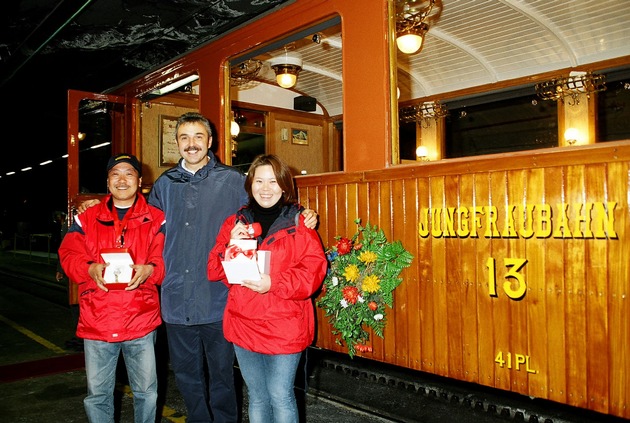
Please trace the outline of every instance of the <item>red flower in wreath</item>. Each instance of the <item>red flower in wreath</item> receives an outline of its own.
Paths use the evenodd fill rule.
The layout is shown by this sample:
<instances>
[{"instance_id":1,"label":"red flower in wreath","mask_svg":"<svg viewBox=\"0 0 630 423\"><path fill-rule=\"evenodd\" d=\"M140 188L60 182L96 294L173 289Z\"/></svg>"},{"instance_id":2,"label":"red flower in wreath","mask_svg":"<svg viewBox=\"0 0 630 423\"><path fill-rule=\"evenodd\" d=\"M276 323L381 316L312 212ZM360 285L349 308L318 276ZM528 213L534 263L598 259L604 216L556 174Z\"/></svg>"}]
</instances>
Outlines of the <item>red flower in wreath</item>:
<instances>
[{"instance_id":1,"label":"red flower in wreath","mask_svg":"<svg viewBox=\"0 0 630 423\"><path fill-rule=\"evenodd\" d=\"M373 348L370 346L362 344L358 344L354 346L356 350L362 352L373 352Z\"/></svg>"},{"instance_id":2,"label":"red flower in wreath","mask_svg":"<svg viewBox=\"0 0 630 423\"><path fill-rule=\"evenodd\" d=\"M343 288L342 293L343 293L343 297L348 303L352 304L356 304L356 303L358 299L359 293L358 289L354 286L348 286Z\"/></svg>"},{"instance_id":3,"label":"red flower in wreath","mask_svg":"<svg viewBox=\"0 0 630 423\"><path fill-rule=\"evenodd\" d=\"M341 237L343 238L340 238L336 245L336 248L339 255L344 255L350 253L352 249L352 241L345 237Z\"/></svg>"}]
</instances>

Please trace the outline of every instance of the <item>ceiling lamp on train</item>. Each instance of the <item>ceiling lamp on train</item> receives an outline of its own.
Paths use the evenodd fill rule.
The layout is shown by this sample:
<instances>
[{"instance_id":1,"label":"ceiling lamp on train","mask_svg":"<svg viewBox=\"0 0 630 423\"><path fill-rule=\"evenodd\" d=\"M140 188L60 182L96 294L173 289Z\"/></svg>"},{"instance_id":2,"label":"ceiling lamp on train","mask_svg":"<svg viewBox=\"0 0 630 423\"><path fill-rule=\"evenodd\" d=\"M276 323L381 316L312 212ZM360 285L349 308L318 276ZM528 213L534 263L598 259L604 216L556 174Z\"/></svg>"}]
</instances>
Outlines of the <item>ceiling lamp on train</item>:
<instances>
[{"instance_id":1,"label":"ceiling lamp on train","mask_svg":"<svg viewBox=\"0 0 630 423\"><path fill-rule=\"evenodd\" d=\"M303 61L301 55L297 52L285 50L281 55L274 57L270 59L270 65L276 75L276 80L279 86L285 88L292 88L297 82L297 78L302 68Z\"/></svg>"},{"instance_id":2,"label":"ceiling lamp on train","mask_svg":"<svg viewBox=\"0 0 630 423\"><path fill-rule=\"evenodd\" d=\"M434 119L436 122L448 115L448 110L446 106L442 104L437 100L433 101L424 102L420 104L403 107L399 110L399 116L400 120L407 123L411 122L415 122L419 124L424 128L428 128L431 126L430 119Z\"/></svg>"},{"instance_id":3,"label":"ceiling lamp on train","mask_svg":"<svg viewBox=\"0 0 630 423\"><path fill-rule=\"evenodd\" d=\"M429 23L435 23L441 14L442 6L441 0L396 0L396 42L400 51L406 54L413 54L421 51L424 43L425 36L429 29Z\"/></svg>"},{"instance_id":4,"label":"ceiling lamp on train","mask_svg":"<svg viewBox=\"0 0 630 423\"><path fill-rule=\"evenodd\" d=\"M547 81L542 82L535 85L535 89L538 96L544 100L551 100L564 102L565 97L569 97L568 105L578 105L580 102L580 97L584 95L589 98L592 93L606 90L605 79L605 75L579 71L573 71L566 77L560 77Z\"/></svg>"}]
</instances>

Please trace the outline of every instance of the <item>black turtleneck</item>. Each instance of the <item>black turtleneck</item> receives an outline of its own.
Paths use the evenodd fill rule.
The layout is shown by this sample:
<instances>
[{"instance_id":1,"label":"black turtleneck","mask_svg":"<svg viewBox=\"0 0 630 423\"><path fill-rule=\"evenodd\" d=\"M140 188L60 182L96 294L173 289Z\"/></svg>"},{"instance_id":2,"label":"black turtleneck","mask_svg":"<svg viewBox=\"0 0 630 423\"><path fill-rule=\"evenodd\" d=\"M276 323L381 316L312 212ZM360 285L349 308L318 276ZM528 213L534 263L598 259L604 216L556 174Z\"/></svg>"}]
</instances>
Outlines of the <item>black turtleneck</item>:
<instances>
[{"instance_id":1,"label":"black turtleneck","mask_svg":"<svg viewBox=\"0 0 630 423\"><path fill-rule=\"evenodd\" d=\"M259 205L255 200L252 201L250 207L253 213L254 221L260 223L262 232L261 237L265 238L271 226L276 220L280 214L282 209L282 203L281 198L277 203L272 206L268 208L264 208Z\"/></svg>"}]
</instances>

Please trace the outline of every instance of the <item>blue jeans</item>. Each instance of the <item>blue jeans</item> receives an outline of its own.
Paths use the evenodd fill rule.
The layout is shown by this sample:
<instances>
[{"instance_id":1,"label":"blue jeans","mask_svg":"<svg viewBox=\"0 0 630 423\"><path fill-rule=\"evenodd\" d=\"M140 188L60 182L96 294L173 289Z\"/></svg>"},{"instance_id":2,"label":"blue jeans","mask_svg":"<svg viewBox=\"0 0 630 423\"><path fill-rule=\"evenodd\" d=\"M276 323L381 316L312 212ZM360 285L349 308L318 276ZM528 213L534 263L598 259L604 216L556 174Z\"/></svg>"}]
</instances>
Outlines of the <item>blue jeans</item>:
<instances>
[{"instance_id":1,"label":"blue jeans","mask_svg":"<svg viewBox=\"0 0 630 423\"><path fill-rule=\"evenodd\" d=\"M226 340L223 334L223 321L214 323L188 326L184 325L166 324L170 363L176 378L177 385L186 405L187 411L187 423L234 423L238 421L239 413L236 394L234 375L234 350L232 344ZM204 357L209 371L209 382L206 381L206 373L204 369Z\"/></svg>"},{"instance_id":2,"label":"blue jeans","mask_svg":"<svg viewBox=\"0 0 630 423\"><path fill-rule=\"evenodd\" d=\"M249 401L249 423L299 423L299 417L295 395L294 388L297 367L302 353L272 355L253 352L235 345L234 349L243 378L247 386Z\"/></svg>"},{"instance_id":3,"label":"blue jeans","mask_svg":"<svg viewBox=\"0 0 630 423\"><path fill-rule=\"evenodd\" d=\"M114 392L118 359L122 351L133 396L135 423L154 423L156 416L157 388L157 379L155 351L156 330L139 339L114 343L84 339L85 364L88 389L88 394L84 401L85 410L90 423L114 423Z\"/></svg>"}]
</instances>

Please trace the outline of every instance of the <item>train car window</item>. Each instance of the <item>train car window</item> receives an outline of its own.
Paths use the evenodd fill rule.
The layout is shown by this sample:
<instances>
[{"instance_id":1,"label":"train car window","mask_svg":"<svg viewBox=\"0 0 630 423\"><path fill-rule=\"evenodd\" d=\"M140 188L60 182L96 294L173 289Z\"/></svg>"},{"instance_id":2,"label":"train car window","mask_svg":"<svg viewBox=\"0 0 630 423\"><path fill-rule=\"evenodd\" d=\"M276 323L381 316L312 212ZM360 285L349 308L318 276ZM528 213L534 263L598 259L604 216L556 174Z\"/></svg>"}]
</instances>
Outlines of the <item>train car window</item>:
<instances>
[{"instance_id":1,"label":"train car window","mask_svg":"<svg viewBox=\"0 0 630 423\"><path fill-rule=\"evenodd\" d=\"M117 116L122 113L122 105L105 101L88 99L80 101L79 112L79 191L81 195L90 193L101 194L107 192L106 179L103 172L116 144L116 139L119 139L117 132Z\"/></svg>"},{"instance_id":2,"label":"train car window","mask_svg":"<svg viewBox=\"0 0 630 423\"><path fill-rule=\"evenodd\" d=\"M558 146L558 131L557 104L553 102L538 100L532 94L520 97L512 98L471 106L449 107L449 114L446 118L445 127L446 136L445 145L445 158L463 157L554 147Z\"/></svg>"},{"instance_id":3,"label":"train car window","mask_svg":"<svg viewBox=\"0 0 630 423\"><path fill-rule=\"evenodd\" d=\"M601 142L622 140L626 140L630 139L630 122L628 116L630 105L630 69L617 73L611 73L607 75L606 84L607 88L605 91L598 93L598 109L597 132L597 140Z\"/></svg>"},{"instance_id":4,"label":"train car window","mask_svg":"<svg viewBox=\"0 0 630 423\"><path fill-rule=\"evenodd\" d=\"M234 108L234 120L239 126L239 133L232 141L232 166L236 167L245 172L249 167L254 158L258 155L265 153L265 141L267 113L253 110Z\"/></svg>"},{"instance_id":5,"label":"train car window","mask_svg":"<svg viewBox=\"0 0 630 423\"><path fill-rule=\"evenodd\" d=\"M399 124L399 143L400 147L399 152L401 160L416 160L416 142L417 133L416 122L402 122L402 120Z\"/></svg>"},{"instance_id":6,"label":"train car window","mask_svg":"<svg viewBox=\"0 0 630 423\"><path fill-rule=\"evenodd\" d=\"M246 169L255 155L266 152L281 155L297 173L308 174L340 171L342 166L337 158L342 156L343 89L342 76L342 39L340 18L336 17L276 40L261 40L265 46L246 52L230 59L229 73L230 85L229 100L230 110L226 110L225 116L233 116L240 129L239 134L223 147L227 163ZM281 75L292 74L294 78L290 83L282 80ZM303 135L303 139L296 138L294 134Z\"/></svg>"}]
</instances>

